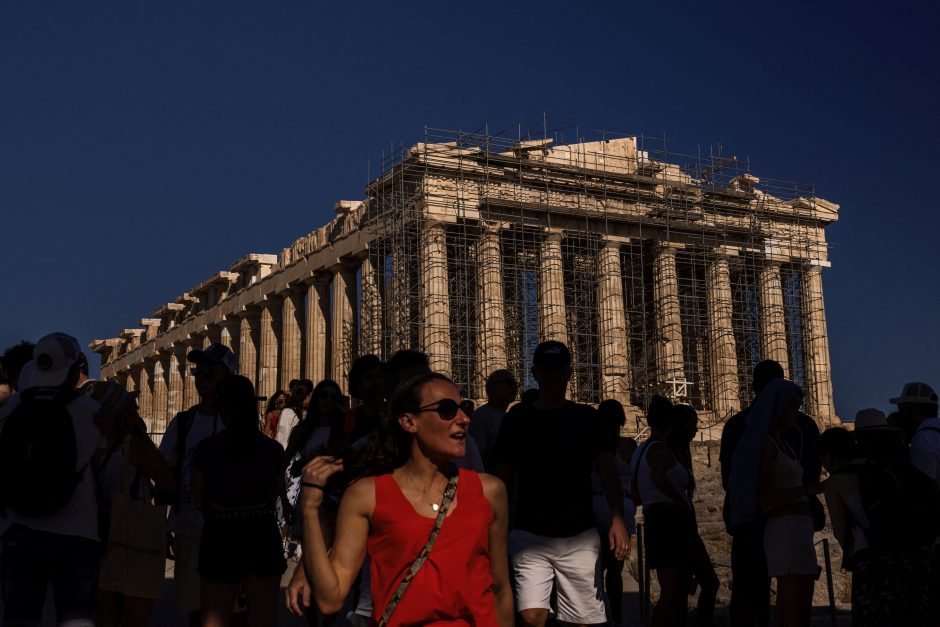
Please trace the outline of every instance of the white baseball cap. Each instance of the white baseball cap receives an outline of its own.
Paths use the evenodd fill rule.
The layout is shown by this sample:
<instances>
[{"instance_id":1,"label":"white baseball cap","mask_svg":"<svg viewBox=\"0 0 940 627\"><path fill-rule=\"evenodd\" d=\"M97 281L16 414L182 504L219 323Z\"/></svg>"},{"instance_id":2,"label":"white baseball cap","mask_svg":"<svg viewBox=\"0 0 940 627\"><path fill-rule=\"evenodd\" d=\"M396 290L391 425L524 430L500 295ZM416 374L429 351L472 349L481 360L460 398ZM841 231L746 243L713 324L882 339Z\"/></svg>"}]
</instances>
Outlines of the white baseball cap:
<instances>
[{"instance_id":1,"label":"white baseball cap","mask_svg":"<svg viewBox=\"0 0 940 627\"><path fill-rule=\"evenodd\" d=\"M19 378L17 389L21 391L32 388L41 387L57 387L63 384L66 380L72 367L77 363L81 355L81 347L75 338L65 333L55 332L45 336L38 341L33 350L33 359L24 366Z\"/></svg>"}]
</instances>

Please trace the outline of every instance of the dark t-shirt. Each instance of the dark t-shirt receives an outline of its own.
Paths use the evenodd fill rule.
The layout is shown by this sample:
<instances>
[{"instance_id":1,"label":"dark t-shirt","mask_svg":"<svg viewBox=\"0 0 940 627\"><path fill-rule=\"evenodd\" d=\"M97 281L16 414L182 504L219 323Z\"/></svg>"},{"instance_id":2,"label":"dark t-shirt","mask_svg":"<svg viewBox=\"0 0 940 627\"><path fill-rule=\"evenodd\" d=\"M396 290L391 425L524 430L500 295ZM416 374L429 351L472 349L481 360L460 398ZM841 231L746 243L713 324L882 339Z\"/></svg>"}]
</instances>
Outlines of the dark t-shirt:
<instances>
[{"instance_id":1,"label":"dark t-shirt","mask_svg":"<svg viewBox=\"0 0 940 627\"><path fill-rule=\"evenodd\" d=\"M498 464L506 464L515 472L518 506L514 528L549 537L570 537L595 527L591 481L592 470L596 455L606 450L601 423L595 408L570 402L559 409L541 410L529 404L520 403L511 409L504 418L495 445L494 456Z\"/></svg>"},{"instance_id":2,"label":"dark t-shirt","mask_svg":"<svg viewBox=\"0 0 940 627\"><path fill-rule=\"evenodd\" d=\"M278 442L264 435L259 431L246 436L225 430L200 442L195 451L194 468L204 475L205 502L225 507L234 507L255 505L272 499L271 490L272 480L283 473L285 465L284 450Z\"/></svg>"}]
</instances>

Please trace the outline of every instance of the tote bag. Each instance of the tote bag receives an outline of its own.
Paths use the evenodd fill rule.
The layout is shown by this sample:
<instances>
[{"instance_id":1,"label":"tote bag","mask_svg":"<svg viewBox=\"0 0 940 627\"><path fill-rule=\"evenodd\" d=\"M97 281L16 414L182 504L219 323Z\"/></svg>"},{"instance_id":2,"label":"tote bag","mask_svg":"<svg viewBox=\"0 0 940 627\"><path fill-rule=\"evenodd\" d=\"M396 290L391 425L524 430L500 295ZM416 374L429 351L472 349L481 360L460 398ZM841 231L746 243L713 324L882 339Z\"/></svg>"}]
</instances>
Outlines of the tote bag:
<instances>
[{"instance_id":1,"label":"tote bag","mask_svg":"<svg viewBox=\"0 0 940 627\"><path fill-rule=\"evenodd\" d=\"M112 496L111 526L99 578L99 589L116 592L127 596L156 599L163 596L166 555L166 506L153 506L148 498L135 498L141 477L136 471L130 488L126 479L130 468L126 461L127 453L125 448L121 476L121 490Z\"/></svg>"}]
</instances>

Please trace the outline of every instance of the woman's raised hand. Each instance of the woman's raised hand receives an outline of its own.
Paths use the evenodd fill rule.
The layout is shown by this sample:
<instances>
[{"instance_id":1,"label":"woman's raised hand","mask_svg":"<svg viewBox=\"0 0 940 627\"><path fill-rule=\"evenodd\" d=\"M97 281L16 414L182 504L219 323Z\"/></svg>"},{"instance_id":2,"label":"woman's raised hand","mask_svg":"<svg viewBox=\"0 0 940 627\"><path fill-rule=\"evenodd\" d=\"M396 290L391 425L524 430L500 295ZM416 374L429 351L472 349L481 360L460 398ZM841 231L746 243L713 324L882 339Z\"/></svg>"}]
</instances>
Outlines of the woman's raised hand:
<instances>
[{"instance_id":1,"label":"woman's raised hand","mask_svg":"<svg viewBox=\"0 0 940 627\"><path fill-rule=\"evenodd\" d=\"M325 494L326 483L330 476L343 470L343 463L341 458L329 456L320 456L314 458L304 466L302 477L302 503L304 507L316 509L322 504Z\"/></svg>"}]
</instances>

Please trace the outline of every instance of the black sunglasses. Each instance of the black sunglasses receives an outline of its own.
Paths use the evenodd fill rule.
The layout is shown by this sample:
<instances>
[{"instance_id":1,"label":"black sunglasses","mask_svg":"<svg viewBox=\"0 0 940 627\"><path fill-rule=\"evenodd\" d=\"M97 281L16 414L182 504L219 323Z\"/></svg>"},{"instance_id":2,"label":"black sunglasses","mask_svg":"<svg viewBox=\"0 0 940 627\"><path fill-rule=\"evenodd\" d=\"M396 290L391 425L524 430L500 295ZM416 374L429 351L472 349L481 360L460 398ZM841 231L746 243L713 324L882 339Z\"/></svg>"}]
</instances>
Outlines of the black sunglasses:
<instances>
[{"instance_id":1,"label":"black sunglasses","mask_svg":"<svg viewBox=\"0 0 940 627\"><path fill-rule=\"evenodd\" d=\"M470 417L472 412L473 406L472 401L466 400L460 403L451 399L445 398L433 404L418 408L416 413L427 411L436 411L442 420L453 420L457 415L458 410L462 410L464 414Z\"/></svg>"}]
</instances>

